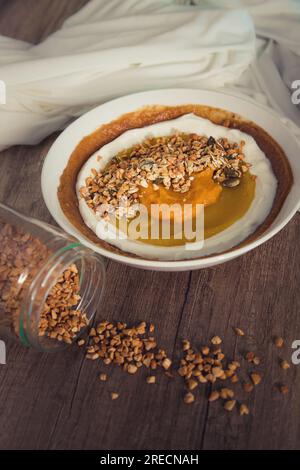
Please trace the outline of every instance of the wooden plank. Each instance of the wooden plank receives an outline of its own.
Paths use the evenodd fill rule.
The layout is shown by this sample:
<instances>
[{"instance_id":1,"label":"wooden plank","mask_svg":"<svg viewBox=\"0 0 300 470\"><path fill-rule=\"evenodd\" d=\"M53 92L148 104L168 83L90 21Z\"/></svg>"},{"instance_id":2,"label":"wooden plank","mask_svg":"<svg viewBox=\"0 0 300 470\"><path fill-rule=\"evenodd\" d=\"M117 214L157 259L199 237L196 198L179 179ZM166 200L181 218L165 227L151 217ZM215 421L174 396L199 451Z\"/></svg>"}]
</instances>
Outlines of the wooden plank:
<instances>
[{"instance_id":1,"label":"wooden plank","mask_svg":"<svg viewBox=\"0 0 300 470\"><path fill-rule=\"evenodd\" d=\"M229 263L201 271L181 273L160 273L133 269L113 262L108 262L106 298L98 317L136 323L139 319L156 323L158 343L166 348L176 362L179 358L181 339L188 337L197 346L205 343L215 334L222 336L226 355L240 360L246 350L254 350L262 357L261 372L264 380L248 398L242 392L240 385L236 386L237 399L250 404L251 416L243 417L223 411L221 403L208 404L207 399L210 387L203 386L196 391L196 403L190 407L182 403L184 391L182 380L178 375L172 380L159 373L155 386L146 385L144 370L132 377L115 368L84 360L82 351L76 348L54 355L43 355L23 348L12 341L8 346L7 366L0 366L0 448L68 449L195 449L300 448L299 407L300 384L297 366L287 372L281 370L278 364L279 357L290 358L292 341L300 337L299 311L300 259L299 233L300 218L298 213L285 229L273 239L254 251ZM40 174L44 157L55 136L51 136L38 146L21 146L10 149L0 155L0 200L18 209L48 222L52 221L42 200L40 188ZM0 3L0 33L35 43L60 26L63 20L87 2L78 0L12 0ZM281 352L271 342L272 335L282 335L286 340L286 347ZM275 387L280 380L290 384L291 391L288 396L281 396ZM232 330L233 325L245 329L246 337L237 339ZM109 379L107 383L99 382L98 374L108 369ZM111 401L109 394L112 390L120 393L119 400Z\"/></svg>"},{"instance_id":2,"label":"wooden plank","mask_svg":"<svg viewBox=\"0 0 300 470\"><path fill-rule=\"evenodd\" d=\"M4 0L0 5L0 34L9 36L17 39L34 43L39 42L46 37L52 32L60 28L65 19L77 11L89 1L87 0Z\"/></svg>"}]
</instances>

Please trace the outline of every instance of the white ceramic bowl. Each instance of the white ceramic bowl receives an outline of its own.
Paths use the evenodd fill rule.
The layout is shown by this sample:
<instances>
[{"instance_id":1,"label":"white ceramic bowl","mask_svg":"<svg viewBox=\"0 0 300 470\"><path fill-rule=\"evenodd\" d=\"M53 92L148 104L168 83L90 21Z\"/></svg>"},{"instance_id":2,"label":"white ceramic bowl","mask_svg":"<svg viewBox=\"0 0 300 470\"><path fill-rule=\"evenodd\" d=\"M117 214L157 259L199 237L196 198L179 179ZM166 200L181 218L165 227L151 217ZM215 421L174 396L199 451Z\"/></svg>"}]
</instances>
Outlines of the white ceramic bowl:
<instances>
[{"instance_id":1,"label":"white ceramic bowl","mask_svg":"<svg viewBox=\"0 0 300 470\"><path fill-rule=\"evenodd\" d=\"M284 227L296 212L299 207L300 195L300 150L297 141L278 115L262 105L256 104L249 100L220 92L205 90L177 89L165 89L153 91L143 92L122 97L103 104L82 116L74 122L59 136L50 149L44 163L41 179L42 191L45 202L54 219L63 229L75 237L85 245L104 256L129 265L145 269L173 271L189 270L203 268L219 264L241 255L264 243ZM280 212L270 227L258 238L246 245L223 254L213 255L202 259L174 261L160 261L141 259L112 252L96 245L75 228L66 217L61 209L57 195L60 177L73 150L83 137L90 134L103 124L108 123L125 113L136 110L145 105L153 105L155 104L174 106L184 104L199 104L222 108L239 114L253 121L266 130L283 148L289 160L294 176L294 184Z\"/></svg>"}]
</instances>

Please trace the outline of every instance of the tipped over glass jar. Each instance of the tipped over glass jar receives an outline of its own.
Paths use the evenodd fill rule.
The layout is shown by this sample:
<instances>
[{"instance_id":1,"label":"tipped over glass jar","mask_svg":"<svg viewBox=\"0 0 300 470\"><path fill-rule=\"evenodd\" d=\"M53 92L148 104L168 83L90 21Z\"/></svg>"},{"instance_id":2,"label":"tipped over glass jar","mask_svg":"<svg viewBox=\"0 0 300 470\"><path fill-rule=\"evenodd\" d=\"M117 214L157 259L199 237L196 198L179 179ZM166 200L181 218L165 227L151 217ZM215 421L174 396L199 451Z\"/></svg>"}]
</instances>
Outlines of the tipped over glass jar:
<instances>
[{"instance_id":1,"label":"tipped over glass jar","mask_svg":"<svg viewBox=\"0 0 300 470\"><path fill-rule=\"evenodd\" d=\"M99 308L105 283L105 268L101 257L60 230L40 221L22 215L9 207L0 204L0 338L14 337L24 345L43 351L57 351L79 339L85 332Z\"/></svg>"}]
</instances>

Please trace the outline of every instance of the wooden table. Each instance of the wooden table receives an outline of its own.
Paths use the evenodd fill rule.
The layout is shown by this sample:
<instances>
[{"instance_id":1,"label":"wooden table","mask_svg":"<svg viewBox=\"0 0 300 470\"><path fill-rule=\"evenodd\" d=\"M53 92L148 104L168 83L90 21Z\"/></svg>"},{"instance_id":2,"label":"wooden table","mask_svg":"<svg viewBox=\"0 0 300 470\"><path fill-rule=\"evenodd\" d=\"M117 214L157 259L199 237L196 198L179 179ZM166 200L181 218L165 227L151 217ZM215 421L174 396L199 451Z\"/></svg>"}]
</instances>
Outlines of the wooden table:
<instances>
[{"instance_id":1,"label":"wooden table","mask_svg":"<svg viewBox=\"0 0 300 470\"><path fill-rule=\"evenodd\" d=\"M109 370L109 381L103 384L98 377L105 367L98 362L87 361L76 347L55 355L44 355L28 350L13 342L8 345L7 366L0 366L0 449L7 449L228 449L300 449L300 367L294 366L288 371L282 371L278 364L280 357L290 360L292 340L300 338L300 245L299 240L300 218L299 213L277 236L251 253L218 267L193 272L171 273L148 272L134 269L109 261L107 265L107 289L100 317L131 322L146 320L156 324L158 342L166 348L175 361L178 356L182 338L190 338L195 345L205 344L215 333L222 337L224 350L228 356L239 360L245 351L254 350L262 359L261 370L263 382L247 398L236 385L237 393L249 404L251 415L240 417L236 411L229 413L223 410L221 403L208 403L207 396L209 389L204 386L196 391L197 401L191 406L184 405L182 398L184 393L182 379L178 376L172 380L159 373L157 385L147 385L144 370L133 377L116 368ZM0 157L0 200L23 212L53 223L42 199L40 185L40 175L44 157L55 136L51 136L39 145L32 147L18 146L3 152ZM84 5L87 0L0 0L0 33L28 41L37 42L59 27L64 19ZM280 351L271 343L273 335L282 335L287 345ZM284 396L275 388L282 381L290 386L289 394ZM232 331L232 326L238 326L246 332L246 336L239 340ZM120 397L115 402L110 399L110 391L119 391Z\"/></svg>"}]
</instances>

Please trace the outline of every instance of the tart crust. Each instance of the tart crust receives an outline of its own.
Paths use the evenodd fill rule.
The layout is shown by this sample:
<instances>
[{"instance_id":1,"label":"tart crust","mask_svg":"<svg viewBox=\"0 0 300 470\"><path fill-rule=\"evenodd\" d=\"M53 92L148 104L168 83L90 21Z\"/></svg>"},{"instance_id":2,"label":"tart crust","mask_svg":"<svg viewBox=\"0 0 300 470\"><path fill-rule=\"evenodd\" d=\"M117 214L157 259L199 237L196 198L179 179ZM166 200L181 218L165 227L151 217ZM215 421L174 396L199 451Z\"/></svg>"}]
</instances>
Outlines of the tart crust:
<instances>
[{"instance_id":1,"label":"tart crust","mask_svg":"<svg viewBox=\"0 0 300 470\"><path fill-rule=\"evenodd\" d=\"M123 115L107 124L103 125L91 134L83 138L72 153L60 179L60 185L58 189L58 196L61 207L65 215L69 220L80 232L94 243L109 251L131 257L136 255L125 252L110 244L98 238L93 231L86 226L80 214L76 192L76 184L78 173L89 157L103 146L113 140L126 131L131 129L145 127L149 125L168 120L174 119L186 114L192 113L200 117L208 119L215 124L221 125L228 128L238 129L252 136L271 163L273 171L276 177L278 184L276 193L272 208L265 220L256 230L240 243L226 251L231 251L257 239L272 223L278 214L293 184L293 174L287 158L283 150L275 140L264 130L252 121L248 121L236 114L222 109L199 105L188 104L174 107L157 105L144 107L132 112ZM200 256L192 259L205 258Z\"/></svg>"}]
</instances>

